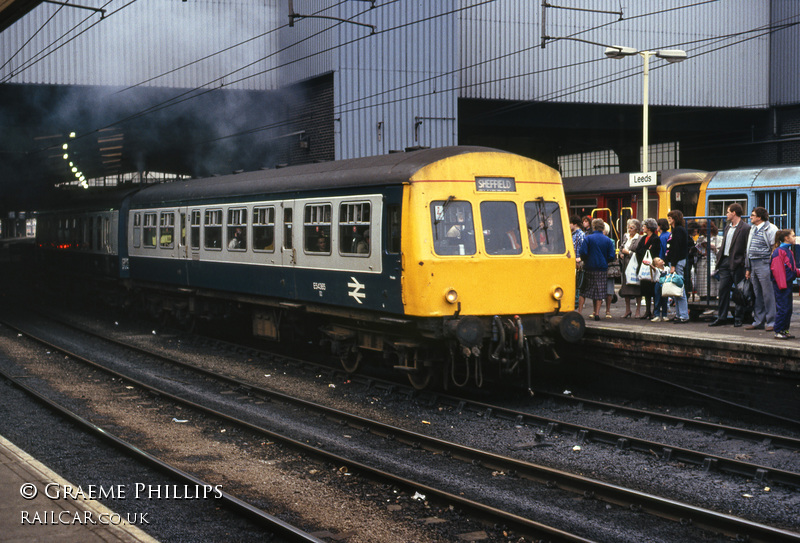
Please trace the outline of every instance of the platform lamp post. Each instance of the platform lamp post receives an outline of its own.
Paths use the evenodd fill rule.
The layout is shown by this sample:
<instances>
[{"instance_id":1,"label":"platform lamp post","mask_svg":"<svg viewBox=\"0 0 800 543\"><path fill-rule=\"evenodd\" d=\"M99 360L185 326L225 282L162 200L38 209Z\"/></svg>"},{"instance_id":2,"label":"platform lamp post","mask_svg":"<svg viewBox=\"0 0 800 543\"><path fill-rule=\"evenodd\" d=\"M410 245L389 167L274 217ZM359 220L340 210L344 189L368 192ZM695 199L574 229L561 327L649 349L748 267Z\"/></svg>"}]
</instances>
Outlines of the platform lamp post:
<instances>
[{"instance_id":1,"label":"platform lamp post","mask_svg":"<svg viewBox=\"0 0 800 543\"><path fill-rule=\"evenodd\" d=\"M649 134L649 61L651 56L664 59L671 63L681 62L687 58L687 53L682 50L639 51L630 47L616 46L606 47L605 54L608 58L619 59L638 54L643 58L643 136L642 159L642 168L644 177L648 174ZM655 184L656 179L652 179L652 183L645 180L642 185L643 194L642 213L642 220L648 219L648 188L649 184Z\"/></svg>"}]
</instances>

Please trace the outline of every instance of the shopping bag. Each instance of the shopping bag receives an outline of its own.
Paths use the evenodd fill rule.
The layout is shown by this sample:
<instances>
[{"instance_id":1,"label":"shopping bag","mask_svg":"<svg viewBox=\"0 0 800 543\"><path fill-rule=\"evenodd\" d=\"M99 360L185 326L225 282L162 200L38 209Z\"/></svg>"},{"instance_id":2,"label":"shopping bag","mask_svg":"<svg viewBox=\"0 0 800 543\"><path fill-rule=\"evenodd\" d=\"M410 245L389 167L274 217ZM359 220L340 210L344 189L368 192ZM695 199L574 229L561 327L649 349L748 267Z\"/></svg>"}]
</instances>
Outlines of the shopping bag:
<instances>
[{"instance_id":1,"label":"shopping bag","mask_svg":"<svg viewBox=\"0 0 800 543\"><path fill-rule=\"evenodd\" d=\"M683 297L683 277L678 274L668 274L665 278L662 287L662 297L676 297L678 298Z\"/></svg>"},{"instance_id":2,"label":"shopping bag","mask_svg":"<svg viewBox=\"0 0 800 543\"><path fill-rule=\"evenodd\" d=\"M643 257L641 266L638 273L638 277L640 281L654 281L658 279L656 278L654 279L652 271L650 266L652 262L651 254L648 249Z\"/></svg>"},{"instance_id":3,"label":"shopping bag","mask_svg":"<svg viewBox=\"0 0 800 543\"><path fill-rule=\"evenodd\" d=\"M638 260L634 252L633 253L627 266L625 270L625 275L627 285L628 284L636 285L640 283L638 275Z\"/></svg>"}]
</instances>

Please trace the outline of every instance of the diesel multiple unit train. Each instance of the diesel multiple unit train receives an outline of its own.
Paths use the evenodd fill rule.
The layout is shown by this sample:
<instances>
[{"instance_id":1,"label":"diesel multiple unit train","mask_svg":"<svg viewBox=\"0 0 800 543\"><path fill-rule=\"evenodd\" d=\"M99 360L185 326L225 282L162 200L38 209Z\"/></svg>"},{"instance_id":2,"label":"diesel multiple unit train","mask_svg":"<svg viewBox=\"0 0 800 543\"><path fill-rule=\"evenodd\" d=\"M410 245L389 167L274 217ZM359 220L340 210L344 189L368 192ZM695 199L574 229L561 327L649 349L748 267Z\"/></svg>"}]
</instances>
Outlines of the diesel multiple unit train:
<instances>
[{"instance_id":1,"label":"diesel multiple unit train","mask_svg":"<svg viewBox=\"0 0 800 543\"><path fill-rule=\"evenodd\" d=\"M561 178L553 168L515 154L479 147L449 147L120 189L106 195L101 191L38 213L37 250L46 267L112 285L128 303L139 303L154 315L167 314L182 322L225 315L233 309L250 317L254 335L276 340L289 337L318 340L328 345L347 371L353 372L369 360L386 364L406 374L414 387L423 388L441 379L446 386L482 385L485 380L530 379L534 361L556 357L559 344L581 340L585 322L575 310L575 260Z\"/></svg>"}]
</instances>

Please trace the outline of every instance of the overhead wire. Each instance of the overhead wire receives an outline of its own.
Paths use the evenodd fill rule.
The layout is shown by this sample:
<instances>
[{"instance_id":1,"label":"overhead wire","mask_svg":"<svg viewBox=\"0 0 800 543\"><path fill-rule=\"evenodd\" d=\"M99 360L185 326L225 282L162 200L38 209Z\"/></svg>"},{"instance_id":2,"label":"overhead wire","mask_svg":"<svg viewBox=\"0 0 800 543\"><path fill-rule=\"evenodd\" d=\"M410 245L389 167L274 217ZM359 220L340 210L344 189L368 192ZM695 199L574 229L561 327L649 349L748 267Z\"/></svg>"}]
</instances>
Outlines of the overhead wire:
<instances>
[{"instance_id":1,"label":"overhead wire","mask_svg":"<svg viewBox=\"0 0 800 543\"><path fill-rule=\"evenodd\" d=\"M92 23L87 27L57 46L53 46L52 43L24 62L19 70L13 71L2 79L0 83L6 83L24 71L43 60L93 28L101 22L135 3L138 0L131 0L120 8L109 13L102 18ZM59 37L54 43L64 38L83 24L90 19L93 15L89 15ZM101 9L105 8L115 0L108 0ZM47 50L52 46L52 50Z\"/></svg>"}]
</instances>

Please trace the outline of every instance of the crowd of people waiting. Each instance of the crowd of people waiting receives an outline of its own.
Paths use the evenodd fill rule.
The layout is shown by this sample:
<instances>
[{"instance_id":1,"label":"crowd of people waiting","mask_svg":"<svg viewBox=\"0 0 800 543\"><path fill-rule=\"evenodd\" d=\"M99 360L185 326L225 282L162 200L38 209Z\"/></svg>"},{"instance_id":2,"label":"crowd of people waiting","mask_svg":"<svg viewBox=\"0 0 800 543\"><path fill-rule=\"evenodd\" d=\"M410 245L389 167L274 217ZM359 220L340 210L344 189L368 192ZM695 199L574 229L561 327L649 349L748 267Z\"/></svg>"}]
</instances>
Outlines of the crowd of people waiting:
<instances>
[{"instance_id":1,"label":"crowd of people waiting","mask_svg":"<svg viewBox=\"0 0 800 543\"><path fill-rule=\"evenodd\" d=\"M795 256L795 232L790 229L779 229L769 221L769 214L764 207L753 208L749 224L742 218L744 211L739 203L727 206L724 229L720 232L713 221L692 222L687 225L680 210L671 210L665 219L628 220L618 246L612 238L609 225L599 218L572 216L569 221L576 258L576 309L582 313L587 298L593 301L590 319L599 321L604 301L606 319L611 319L610 305L616 301L615 286L619 277L619 297L625 300L625 317L680 324L689 322L689 296L699 300L717 300L715 316L709 327L728 325L732 296L739 294L733 309L733 327L740 327L752 320L744 329L772 331L777 339L792 339L789 329L792 311L792 285L800 273ZM667 318L670 305L676 307L673 319Z\"/></svg>"}]
</instances>

